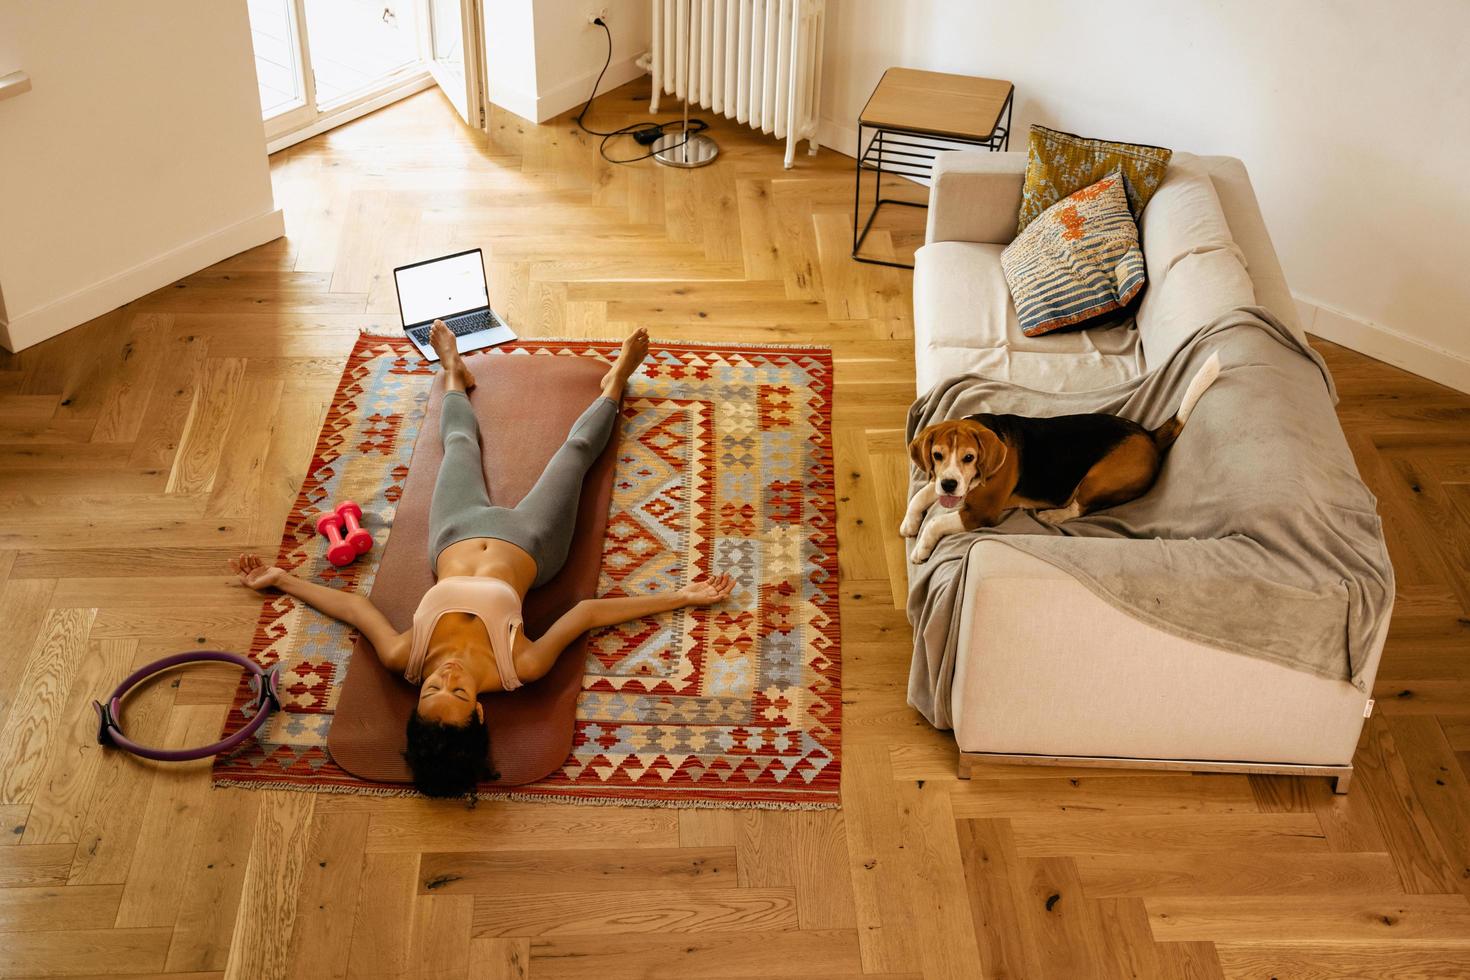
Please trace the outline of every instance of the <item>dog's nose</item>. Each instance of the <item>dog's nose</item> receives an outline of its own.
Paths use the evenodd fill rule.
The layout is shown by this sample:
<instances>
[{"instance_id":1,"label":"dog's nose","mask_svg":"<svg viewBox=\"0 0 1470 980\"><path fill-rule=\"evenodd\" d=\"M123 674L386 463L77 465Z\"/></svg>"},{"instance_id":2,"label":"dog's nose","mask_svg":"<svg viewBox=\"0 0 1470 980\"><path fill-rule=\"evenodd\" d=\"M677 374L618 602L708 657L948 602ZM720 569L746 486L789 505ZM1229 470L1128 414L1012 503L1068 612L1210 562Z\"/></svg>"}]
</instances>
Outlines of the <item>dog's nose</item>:
<instances>
[{"instance_id":1,"label":"dog's nose","mask_svg":"<svg viewBox=\"0 0 1470 980\"><path fill-rule=\"evenodd\" d=\"M946 493L949 494L953 493L957 487L957 480L951 479L942 480L940 485L942 490Z\"/></svg>"}]
</instances>

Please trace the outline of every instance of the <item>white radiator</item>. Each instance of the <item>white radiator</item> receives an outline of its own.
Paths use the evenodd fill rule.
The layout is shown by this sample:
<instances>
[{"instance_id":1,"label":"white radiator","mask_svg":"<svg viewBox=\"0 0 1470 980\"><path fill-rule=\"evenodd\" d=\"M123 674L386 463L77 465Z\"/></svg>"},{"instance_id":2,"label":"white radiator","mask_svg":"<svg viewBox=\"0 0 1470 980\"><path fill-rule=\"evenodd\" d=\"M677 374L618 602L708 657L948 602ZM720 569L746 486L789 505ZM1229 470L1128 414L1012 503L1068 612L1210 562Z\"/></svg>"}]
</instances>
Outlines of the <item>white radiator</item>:
<instances>
[{"instance_id":1,"label":"white radiator","mask_svg":"<svg viewBox=\"0 0 1470 980\"><path fill-rule=\"evenodd\" d=\"M784 166L792 167L798 141L808 140L810 153L815 154L825 6L825 0L652 0L652 47L650 64L653 80L651 111L658 112L661 95L669 94L787 141ZM690 92L685 91L686 69Z\"/></svg>"}]
</instances>

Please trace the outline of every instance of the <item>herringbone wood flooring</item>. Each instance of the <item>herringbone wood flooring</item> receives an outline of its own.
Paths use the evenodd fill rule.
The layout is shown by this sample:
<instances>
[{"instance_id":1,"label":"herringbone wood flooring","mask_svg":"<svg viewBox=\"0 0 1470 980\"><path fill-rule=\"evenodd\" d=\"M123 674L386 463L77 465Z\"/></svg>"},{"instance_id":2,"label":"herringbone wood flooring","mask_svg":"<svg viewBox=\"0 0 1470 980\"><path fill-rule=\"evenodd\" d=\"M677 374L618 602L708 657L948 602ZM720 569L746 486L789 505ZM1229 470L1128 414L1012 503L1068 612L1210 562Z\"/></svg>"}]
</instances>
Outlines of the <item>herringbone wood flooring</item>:
<instances>
[{"instance_id":1,"label":"herringbone wood flooring","mask_svg":"<svg viewBox=\"0 0 1470 980\"><path fill-rule=\"evenodd\" d=\"M989 768L959 783L951 739L928 728L904 703L908 650L897 525L903 475L902 416L913 391L909 274L849 262L850 162L828 151L784 172L774 143L717 121L721 162L698 172L607 165L565 119L539 128L502 116L489 143L464 131L436 93L426 93L272 159L289 237L220 264L18 356L0 356L0 819L0 977L78 975L508 978L726 977L1465 976L1470 965L1470 398L1324 343L1343 392L1340 413L1366 479L1380 498L1400 583L1399 605L1351 795L1334 799L1324 779ZM843 588L845 782L841 812L689 811L496 804L474 810L410 800L210 790L208 764L151 767L97 750L89 701L131 667L182 647L246 647L258 601L230 583L223 562L242 548L274 549L344 358L359 327L396 325L390 269L397 261L483 244L498 305L529 335L619 336L638 323L665 337L830 342L837 356L836 438ZM129 714L138 736L181 744L215 736L234 682L229 672L203 670L147 691ZM635 82L598 105L602 123L640 117L647 87ZM876 249L912 247L917 224L898 238L875 234Z\"/></svg>"}]
</instances>

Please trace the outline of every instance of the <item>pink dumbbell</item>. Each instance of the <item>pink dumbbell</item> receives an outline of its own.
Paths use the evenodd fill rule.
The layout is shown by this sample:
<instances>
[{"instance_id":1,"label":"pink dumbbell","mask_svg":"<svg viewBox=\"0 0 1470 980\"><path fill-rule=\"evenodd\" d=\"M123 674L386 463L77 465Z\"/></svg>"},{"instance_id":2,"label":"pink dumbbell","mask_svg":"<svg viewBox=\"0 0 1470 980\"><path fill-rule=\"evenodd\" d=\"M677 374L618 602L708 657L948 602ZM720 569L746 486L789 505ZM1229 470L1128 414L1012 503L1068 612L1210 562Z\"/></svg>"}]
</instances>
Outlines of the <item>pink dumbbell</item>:
<instances>
[{"instance_id":1,"label":"pink dumbbell","mask_svg":"<svg viewBox=\"0 0 1470 980\"><path fill-rule=\"evenodd\" d=\"M355 502L349 500L342 503L333 511L320 515L316 522L316 530L328 539L327 557L332 564L339 567L347 565L373 547L373 535L360 525L361 509Z\"/></svg>"}]
</instances>

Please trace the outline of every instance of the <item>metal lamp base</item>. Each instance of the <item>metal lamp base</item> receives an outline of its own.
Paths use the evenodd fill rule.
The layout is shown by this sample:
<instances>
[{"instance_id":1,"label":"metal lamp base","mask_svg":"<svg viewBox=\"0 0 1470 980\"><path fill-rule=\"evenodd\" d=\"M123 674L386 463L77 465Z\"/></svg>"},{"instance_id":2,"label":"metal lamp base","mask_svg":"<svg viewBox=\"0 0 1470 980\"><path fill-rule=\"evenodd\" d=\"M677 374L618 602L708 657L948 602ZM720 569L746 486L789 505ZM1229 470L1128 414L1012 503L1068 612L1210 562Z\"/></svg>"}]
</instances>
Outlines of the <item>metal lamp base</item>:
<instances>
[{"instance_id":1,"label":"metal lamp base","mask_svg":"<svg viewBox=\"0 0 1470 980\"><path fill-rule=\"evenodd\" d=\"M683 131L663 134L653 145L653 157L658 163L668 166L683 168L698 168L712 163L718 155L719 147L712 138L698 133L686 135Z\"/></svg>"}]
</instances>

